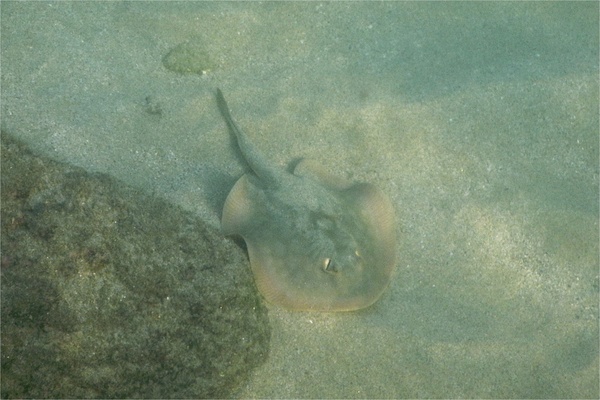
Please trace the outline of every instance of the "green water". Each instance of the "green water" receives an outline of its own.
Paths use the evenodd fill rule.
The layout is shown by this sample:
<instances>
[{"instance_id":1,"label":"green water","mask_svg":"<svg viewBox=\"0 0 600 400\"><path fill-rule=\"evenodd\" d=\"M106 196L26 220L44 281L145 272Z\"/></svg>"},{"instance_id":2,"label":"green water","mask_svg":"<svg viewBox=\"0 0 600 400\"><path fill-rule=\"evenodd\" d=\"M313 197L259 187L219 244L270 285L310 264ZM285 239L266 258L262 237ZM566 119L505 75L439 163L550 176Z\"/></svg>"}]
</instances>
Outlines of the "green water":
<instances>
[{"instance_id":1,"label":"green water","mask_svg":"<svg viewBox=\"0 0 600 400\"><path fill-rule=\"evenodd\" d=\"M594 2L427 2L340 2L232 3L168 2L2 2L2 127L47 154L94 171L103 171L193 211L217 227L224 198L245 167L214 104L214 88L222 88L238 121L260 149L284 166L301 156L313 158L343 176L376 184L393 199L398 217L399 261L391 286L374 308L347 314L290 313L270 306L273 335L270 358L239 395L243 397L381 398L450 397L525 397L598 398L598 3ZM180 65L167 69L163 60L176 47Z\"/></svg>"}]
</instances>

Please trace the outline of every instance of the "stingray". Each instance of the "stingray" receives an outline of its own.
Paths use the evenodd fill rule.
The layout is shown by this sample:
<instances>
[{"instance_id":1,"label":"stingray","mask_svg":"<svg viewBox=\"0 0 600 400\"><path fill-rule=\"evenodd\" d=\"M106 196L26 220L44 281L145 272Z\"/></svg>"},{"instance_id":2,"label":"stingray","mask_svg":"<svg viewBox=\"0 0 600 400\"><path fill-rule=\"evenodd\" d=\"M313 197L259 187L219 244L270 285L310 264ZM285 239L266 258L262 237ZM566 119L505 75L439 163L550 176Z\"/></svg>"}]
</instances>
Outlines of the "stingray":
<instances>
[{"instance_id":1,"label":"stingray","mask_svg":"<svg viewBox=\"0 0 600 400\"><path fill-rule=\"evenodd\" d=\"M229 128L234 134L241 153L252 170L237 181L225 201L222 218L222 230L225 235L240 235L246 243L251 266L257 287L267 301L290 310L309 311L350 311L370 306L380 297L388 285L395 265L396 247L394 209L388 197L371 184L350 182L330 174L315 161L306 159L299 162L292 173L270 162L249 140L230 115L230 111L221 91L217 88L217 104Z\"/></svg>"}]
</instances>

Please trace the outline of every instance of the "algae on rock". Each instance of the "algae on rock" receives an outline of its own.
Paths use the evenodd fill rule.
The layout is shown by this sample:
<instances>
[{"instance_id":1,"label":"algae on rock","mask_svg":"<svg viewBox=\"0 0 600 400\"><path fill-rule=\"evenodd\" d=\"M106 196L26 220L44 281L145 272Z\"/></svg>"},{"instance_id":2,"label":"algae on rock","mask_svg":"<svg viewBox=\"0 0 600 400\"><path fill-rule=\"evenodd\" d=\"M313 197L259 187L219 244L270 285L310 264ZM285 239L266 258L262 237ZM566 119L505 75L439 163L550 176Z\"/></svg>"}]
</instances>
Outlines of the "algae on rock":
<instances>
[{"instance_id":1,"label":"algae on rock","mask_svg":"<svg viewBox=\"0 0 600 400\"><path fill-rule=\"evenodd\" d=\"M210 57L208 52L199 39L195 39L181 43L173 48L169 52L163 59L163 65L168 69L172 71L184 74L187 73L192 73L202 75L214 69L215 66Z\"/></svg>"},{"instance_id":2,"label":"algae on rock","mask_svg":"<svg viewBox=\"0 0 600 400\"><path fill-rule=\"evenodd\" d=\"M34 156L20 143L2 133L2 232L1 243L2 259L1 304L2 332L1 397L73 398L183 398L230 397L246 380L250 371L264 361L268 353L270 333L266 311L253 284L253 278L242 251L196 217L159 199L153 198L101 174L90 174L81 169Z\"/></svg>"}]
</instances>

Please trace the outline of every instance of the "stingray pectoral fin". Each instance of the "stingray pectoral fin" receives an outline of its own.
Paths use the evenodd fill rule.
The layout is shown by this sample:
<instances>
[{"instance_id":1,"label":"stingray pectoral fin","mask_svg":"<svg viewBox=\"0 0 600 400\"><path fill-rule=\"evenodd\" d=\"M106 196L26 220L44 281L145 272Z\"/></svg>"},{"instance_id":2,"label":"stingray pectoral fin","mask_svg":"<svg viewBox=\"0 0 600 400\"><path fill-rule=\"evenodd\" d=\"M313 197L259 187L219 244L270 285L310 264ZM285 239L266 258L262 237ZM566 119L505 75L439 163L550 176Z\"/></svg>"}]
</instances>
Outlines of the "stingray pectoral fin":
<instances>
[{"instance_id":1,"label":"stingray pectoral fin","mask_svg":"<svg viewBox=\"0 0 600 400\"><path fill-rule=\"evenodd\" d=\"M302 159L296 166L294 169L294 175L303 177L307 177L316 181L326 187L338 190L343 190L348 188L353 185L350 181L330 173L323 165L312 159Z\"/></svg>"},{"instance_id":2,"label":"stingray pectoral fin","mask_svg":"<svg viewBox=\"0 0 600 400\"><path fill-rule=\"evenodd\" d=\"M366 235L369 238L370 248L373 259L371 263L379 270L381 279L389 279L395 267L396 261L396 229L394 208L388 196L373 185L365 183L360 183L352 186L341 193L349 207L353 208L363 223Z\"/></svg>"},{"instance_id":3,"label":"stingray pectoral fin","mask_svg":"<svg viewBox=\"0 0 600 400\"><path fill-rule=\"evenodd\" d=\"M322 290L327 287L322 280L326 277L320 276L319 271L314 271L299 255L292 256L275 242L266 243L261 240L246 240L255 282L260 292L267 301L291 311L348 311L365 307L360 295L354 297L349 301L339 298L336 287L332 286L327 290Z\"/></svg>"},{"instance_id":4,"label":"stingray pectoral fin","mask_svg":"<svg viewBox=\"0 0 600 400\"><path fill-rule=\"evenodd\" d=\"M288 265L284 265L286 259L284 254L279 254L276 248L260 240L246 240L250 261L256 284L260 292L268 302L281 306L287 309L293 310L298 308L298 300L294 298L293 289L290 285L290 280L281 275L292 266Z\"/></svg>"},{"instance_id":5,"label":"stingray pectoral fin","mask_svg":"<svg viewBox=\"0 0 600 400\"><path fill-rule=\"evenodd\" d=\"M239 179L231 190L227 197L223 210L221 225L223 233L226 235L238 234L243 236L243 234L251 225L254 218L254 205L252 201L252 185L249 180L247 173Z\"/></svg>"}]
</instances>

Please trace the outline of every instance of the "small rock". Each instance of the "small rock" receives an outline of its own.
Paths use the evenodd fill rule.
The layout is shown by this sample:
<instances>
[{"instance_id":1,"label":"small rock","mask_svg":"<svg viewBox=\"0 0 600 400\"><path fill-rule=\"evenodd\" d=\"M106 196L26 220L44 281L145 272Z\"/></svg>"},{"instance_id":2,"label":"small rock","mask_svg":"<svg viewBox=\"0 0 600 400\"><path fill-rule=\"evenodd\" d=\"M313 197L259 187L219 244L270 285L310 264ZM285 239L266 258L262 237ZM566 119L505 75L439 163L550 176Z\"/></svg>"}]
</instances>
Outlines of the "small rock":
<instances>
[{"instance_id":1,"label":"small rock","mask_svg":"<svg viewBox=\"0 0 600 400\"><path fill-rule=\"evenodd\" d=\"M212 70L214 66L204 46L197 40L191 40L179 44L171 50L163 59L163 65L168 69L172 71L184 74L191 73L203 75Z\"/></svg>"}]
</instances>

